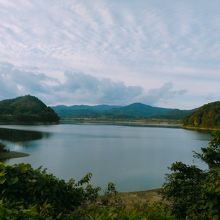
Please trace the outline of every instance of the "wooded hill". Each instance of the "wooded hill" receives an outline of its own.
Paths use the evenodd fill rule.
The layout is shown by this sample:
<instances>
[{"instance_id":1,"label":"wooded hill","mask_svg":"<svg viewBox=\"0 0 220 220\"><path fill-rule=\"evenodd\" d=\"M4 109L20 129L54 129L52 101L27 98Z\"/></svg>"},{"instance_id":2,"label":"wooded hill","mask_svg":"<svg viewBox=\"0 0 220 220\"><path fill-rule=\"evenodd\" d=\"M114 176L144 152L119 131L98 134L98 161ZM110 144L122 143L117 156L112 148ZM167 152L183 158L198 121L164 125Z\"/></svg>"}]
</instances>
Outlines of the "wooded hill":
<instances>
[{"instance_id":1,"label":"wooded hill","mask_svg":"<svg viewBox=\"0 0 220 220\"><path fill-rule=\"evenodd\" d=\"M59 120L59 118L55 112L51 108L46 106L42 101L35 97L33 96L27 95L25 96L20 97L13 99L9 99L1 101L0 102L0 122L3 123L57 123Z\"/></svg>"},{"instance_id":2,"label":"wooded hill","mask_svg":"<svg viewBox=\"0 0 220 220\"><path fill-rule=\"evenodd\" d=\"M156 107L151 106L140 103L134 103L126 106L98 105L94 106L82 105L77 105L69 106L61 105L52 107L54 111L58 114L60 118L87 118L108 119L143 119L150 118L173 119L181 119L192 112L192 110L183 110L166 108Z\"/></svg>"},{"instance_id":3,"label":"wooded hill","mask_svg":"<svg viewBox=\"0 0 220 220\"><path fill-rule=\"evenodd\" d=\"M184 118L184 125L185 127L202 128L211 128L220 129L220 101L216 101L218 102L214 102L206 104L201 107L200 107L193 112L191 114Z\"/></svg>"}]
</instances>

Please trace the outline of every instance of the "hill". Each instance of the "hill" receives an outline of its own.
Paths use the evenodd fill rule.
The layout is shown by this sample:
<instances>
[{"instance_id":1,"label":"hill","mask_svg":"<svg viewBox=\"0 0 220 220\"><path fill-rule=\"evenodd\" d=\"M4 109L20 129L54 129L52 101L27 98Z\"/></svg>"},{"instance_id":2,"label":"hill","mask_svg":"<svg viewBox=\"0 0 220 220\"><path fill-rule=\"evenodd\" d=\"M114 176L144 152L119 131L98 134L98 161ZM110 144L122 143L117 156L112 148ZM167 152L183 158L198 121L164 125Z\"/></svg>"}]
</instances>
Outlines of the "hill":
<instances>
[{"instance_id":1,"label":"hill","mask_svg":"<svg viewBox=\"0 0 220 220\"><path fill-rule=\"evenodd\" d=\"M88 105L75 105L71 106L60 105L52 107L55 112L62 118L70 117L75 118L93 118L100 117L104 114L102 113L115 108L119 108L119 106L103 105L90 106Z\"/></svg>"},{"instance_id":2,"label":"hill","mask_svg":"<svg viewBox=\"0 0 220 220\"><path fill-rule=\"evenodd\" d=\"M199 128L216 129L220 129L220 101L216 101L218 102L214 102L206 104L198 108L192 113L185 118L184 119L184 126L186 127Z\"/></svg>"},{"instance_id":3,"label":"hill","mask_svg":"<svg viewBox=\"0 0 220 220\"><path fill-rule=\"evenodd\" d=\"M51 108L62 118L88 118L109 119L137 119L152 118L181 119L192 112L192 110L184 110L174 109L155 107L147 105L140 103L134 103L126 106L98 105L94 106L82 105L64 106L66 105L55 106Z\"/></svg>"},{"instance_id":4,"label":"hill","mask_svg":"<svg viewBox=\"0 0 220 220\"><path fill-rule=\"evenodd\" d=\"M46 106L42 101L35 97L33 96L27 95L25 96L20 97L13 99L9 99L1 101L0 102L0 122L3 123L55 123L59 121L59 117L57 115L54 111L54 110L49 107Z\"/></svg>"}]
</instances>

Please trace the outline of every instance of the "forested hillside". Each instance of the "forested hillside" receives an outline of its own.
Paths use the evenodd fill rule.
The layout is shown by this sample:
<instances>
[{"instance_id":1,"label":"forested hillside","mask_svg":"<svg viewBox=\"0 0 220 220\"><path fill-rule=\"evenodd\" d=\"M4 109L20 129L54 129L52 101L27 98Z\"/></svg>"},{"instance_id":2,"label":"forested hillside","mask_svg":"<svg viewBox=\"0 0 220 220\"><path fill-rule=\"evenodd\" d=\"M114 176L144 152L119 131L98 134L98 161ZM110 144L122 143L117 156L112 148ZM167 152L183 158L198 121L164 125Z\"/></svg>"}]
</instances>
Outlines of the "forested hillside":
<instances>
[{"instance_id":1,"label":"forested hillside","mask_svg":"<svg viewBox=\"0 0 220 220\"><path fill-rule=\"evenodd\" d=\"M209 103L197 109L191 114L184 119L184 126L186 127L205 128L216 128L216 129L220 128L220 101L215 102Z\"/></svg>"},{"instance_id":2,"label":"forested hillside","mask_svg":"<svg viewBox=\"0 0 220 220\"><path fill-rule=\"evenodd\" d=\"M3 123L52 123L56 122L55 123L59 121L59 118L55 112L51 108L46 106L44 103L34 96L27 95L25 96L20 97L13 99L9 99L1 101L0 102L0 122Z\"/></svg>"},{"instance_id":3,"label":"forested hillside","mask_svg":"<svg viewBox=\"0 0 220 220\"><path fill-rule=\"evenodd\" d=\"M167 108L155 107L147 105L140 103L135 103L125 106L98 105L97 106L79 105L67 106L61 105L52 107L57 114L62 118L82 118L115 119L139 119L152 118L181 119L192 112L192 110L183 110Z\"/></svg>"}]
</instances>

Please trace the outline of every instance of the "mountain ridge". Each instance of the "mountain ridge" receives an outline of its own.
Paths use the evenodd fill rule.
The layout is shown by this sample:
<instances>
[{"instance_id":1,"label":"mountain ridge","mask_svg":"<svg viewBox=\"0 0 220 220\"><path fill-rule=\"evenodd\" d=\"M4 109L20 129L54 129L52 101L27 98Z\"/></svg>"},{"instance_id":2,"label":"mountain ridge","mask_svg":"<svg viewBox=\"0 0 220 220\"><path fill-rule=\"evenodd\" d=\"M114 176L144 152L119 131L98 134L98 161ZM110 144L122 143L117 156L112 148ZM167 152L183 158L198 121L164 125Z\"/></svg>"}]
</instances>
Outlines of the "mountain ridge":
<instances>
[{"instance_id":1,"label":"mountain ridge","mask_svg":"<svg viewBox=\"0 0 220 220\"><path fill-rule=\"evenodd\" d=\"M153 117L158 118L177 119L181 119L192 112L194 110L183 110L171 108L153 107L155 106L148 105L141 103L133 103L125 106L109 105L96 105L92 106L88 105L74 105L68 106L62 105L52 106L53 110L58 114L60 118L88 118L121 119L134 119L151 118Z\"/></svg>"}]
</instances>

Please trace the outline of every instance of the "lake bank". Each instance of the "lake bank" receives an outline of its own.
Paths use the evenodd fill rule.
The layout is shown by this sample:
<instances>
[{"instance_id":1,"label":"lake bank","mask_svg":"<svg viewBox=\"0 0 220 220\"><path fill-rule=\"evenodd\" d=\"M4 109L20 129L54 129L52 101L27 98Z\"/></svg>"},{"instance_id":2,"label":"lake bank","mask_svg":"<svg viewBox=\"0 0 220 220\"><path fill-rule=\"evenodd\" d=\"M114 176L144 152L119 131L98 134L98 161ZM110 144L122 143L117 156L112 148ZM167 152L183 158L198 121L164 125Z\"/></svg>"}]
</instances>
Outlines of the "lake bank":
<instances>
[{"instance_id":1,"label":"lake bank","mask_svg":"<svg viewBox=\"0 0 220 220\"><path fill-rule=\"evenodd\" d=\"M156 119L141 119L133 120L113 119L111 120L107 119L103 119L85 118L63 118L65 119L61 119L60 122L62 124L78 124L87 125L91 124L92 125L109 125L128 126L140 126L145 127L143 126L152 127L166 127L181 128L182 126L182 124L180 120L176 120Z\"/></svg>"},{"instance_id":2,"label":"lake bank","mask_svg":"<svg viewBox=\"0 0 220 220\"><path fill-rule=\"evenodd\" d=\"M0 160L4 160L16 158L26 157L30 155L29 154L20 152L12 151L8 151L10 152L4 152L0 153Z\"/></svg>"},{"instance_id":3,"label":"lake bank","mask_svg":"<svg viewBox=\"0 0 220 220\"><path fill-rule=\"evenodd\" d=\"M215 131L219 131L220 129L220 128L215 128L207 127L209 128L201 127L197 127L187 126L183 125L182 121L180 120L166 119L147 119L127 120L119 119L121 120L112 119L114 120L104 119L84 118L66 118L60 120L60 124L67 124L86 125L107 125L126 126L149 127L176 128L180 128L190 130L201 131L208 132Z\"/></svg>"},{"instance_id":4,"label":"lake bank","mask_svg":"<svg viewBox=\"0 0 220 220\"><path fill-rule=\"evenodd\" d=\"M209 132L214 131L220 131L220 128L211 128L199 127L185 126L183 124L182 128L185 129L199 131Z\"/></svg>"}]
</instances>

